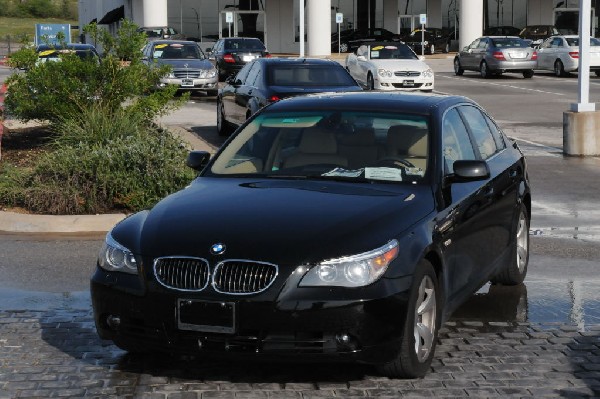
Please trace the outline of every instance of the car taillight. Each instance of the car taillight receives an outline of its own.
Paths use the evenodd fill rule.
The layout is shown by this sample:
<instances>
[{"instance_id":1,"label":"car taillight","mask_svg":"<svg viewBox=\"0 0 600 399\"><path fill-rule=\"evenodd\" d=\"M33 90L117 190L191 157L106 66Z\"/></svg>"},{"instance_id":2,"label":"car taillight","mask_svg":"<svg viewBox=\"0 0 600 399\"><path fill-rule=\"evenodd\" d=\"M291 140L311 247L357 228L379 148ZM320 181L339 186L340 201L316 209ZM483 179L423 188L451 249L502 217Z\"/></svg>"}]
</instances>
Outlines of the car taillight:
<instances>
[{"instance_id":1,"label":"car taillight","mask_svg":"<svg viewBox=\"0 0 600 399\"><path fill-rule=\"evenodd\" d=\"M500 51L494 51L492 55L495 59L500 60L505 60L504 54Z\"/></svg>"},{"instance_id":2,"label":"car taillight","mask_svg":"<svg viewBox=\"0 0 600 399\"><path fill-rule=\"evenodd\" d=\"M235 61L232 55L230 54L226 54L223 56L223 60L227 63L235 63Z\"/></svg>"},{"instance_id":3,"label":"car taillight","mask_svg":"<svg viewBox=\"0 0 600 399\"><path fill-rule=\"evenodd\" d=\"M532 53L531 60L537 60L538 56L536 51L535 51Z\"/></svg>"},{"instance_id":4,"label":"car taillight","mask_svg":"<svg viewBox=\"0 0 600 399\"><path fill-rule=\"evenodd\" d=\"M269 97L269 101L272 102L276 102L280 100L281 98L276 95L273 95Z\"/></svg>"},{"instance_id":5,"label":"car taillight","mask_svg":"<svg viewBox=\"0 0 600 399\"><path fill-rule=\"evenodd\" d=\"M267 58L271 58L272 57L271 54L267 52L268 53L265 53L264 57Z\"/></svg>"},{"instance_id":6,"label":"car taillight","mask_svg":"<svg viewBox=\"0 0 600 399\"><path fill-rule=\"evenodd\" d=\"M577 52L569 52L569 56L572 58L577 59L579 58L579 53Z\"/></svg>"}]
</instances>

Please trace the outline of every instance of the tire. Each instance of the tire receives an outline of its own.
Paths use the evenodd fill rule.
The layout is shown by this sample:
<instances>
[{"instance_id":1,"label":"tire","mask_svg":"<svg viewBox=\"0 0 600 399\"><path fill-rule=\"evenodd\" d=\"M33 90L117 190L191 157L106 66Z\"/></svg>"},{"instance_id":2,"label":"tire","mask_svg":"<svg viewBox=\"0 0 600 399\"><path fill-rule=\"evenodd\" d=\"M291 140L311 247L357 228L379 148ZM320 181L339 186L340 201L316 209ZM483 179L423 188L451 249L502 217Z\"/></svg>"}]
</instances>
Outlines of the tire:
<instances>
[{"instance_id":1,"label":"tire","mask_svg":"<svg viewBox=\"0 0 600 399\"><path fill-rule=\"evenodd\" d=\"M514 235L514 239L512 243L511 256L509 263L495 276L491 280L492 284L515 285L523 282L527 273L529 257L529 215L525 206L521 203L516 223Z\"/></svg>"},{"instance_id":2,"label":"tire","mask_svg":"<svg viewBox=\"0 0 600 399\"><path fill-rule=\"evenodd\" d=\"M226 119L225 118L223 106L222 102L219 98L217 101L217 129L219 136L227 136L230 134L231 130L230 126Z\"/></svg>"},{"instance_id":3,"label":"tire","mask_svg":"<svg viewBox=\"0 0 600 399\"><path fill-rule=\"evenodd\" d=\"M532 70L525 70L527 71L523 71L523 76L524 78L529 79L533 77L534 73L534 71Z\"/></svg>"},{"instance_id":4,"label":"tire","mask_svg":"<svg viewBox=\"0 0 600 399\"><path fill-rule=\"evenodd\" d=\"M423 260L418 264L413 277L413 283L410 292L405 320L405 324L398 357L392 361L378 366L379 372L391 378L418 378L424 376L429 369L434 355L438 332L441 321L440 294L437 277L432 265L427 260Z\"/></svg>"},{"instance_id":5,"label":"tire","mask_svg":"<svg viewBox=\"0 0 600 399\"><path fill-rule=\"evenodd\" d=\"M559 59L557 59L554 64L554 72L555 76L560 77L565 76L565 73L564 66L561 60Z\"/></svg>"},{"instance_id":6,"label":"tire","mask_svg":"<svg viewBox=\"0 0 600 399\"><path fill-rule=\"evenodd\" d=\"M429 50L429 54L433 55L434 53L435 55L435 45L433 44L431 44Z\"/></svg>"},{"instance_id":7,"label":"tire","mask_svg":"<svg viewBox=\"0 0 600 399\"><path fill-rule=\"evenodd\" d=\"M449 53L450 51L450 44L448 43L446 43L442 51L444 53Z\"/></svg>"},{"instance_id":8,"label":"tire","mask_svg":"<svg viewBox=\"0 0 600 399\"><path fill-rule=\"evenodd\" d=\"M480 65L480 74L482 78L487 79L491 77L491 73L489 70L487 63L484 61L482 61Z\"/></svg>"},{"instance_id":9,"label":"tire","mask_svg":"<svg viewBox=\"0 0 600 399\"><path fill-rule=\"evenodd\" d=\"M464 72L464 70L461 66L460 61L458 58L455 58L454 61L454 69L455 75L460 76L462 76Z\"/></svg>"},{"instance_id":10,"label":"tire","mask_svg":"<svg viewBox=\"0 0 600 399\"><path fill-rule=\"evenodd\" d=\"M374 79L371 73L369 72L367 76L367 90L374 90Z\"/></svg>"},{"instance_id":11,"label":"tire","mask_svg":"<svg viewBox=\"0 0 600 399\"><path fill-rule=\"evenodd\" d=\"M342 42L341 44L340 42L339 51L341 53L347 53L348 51L348 43L346 43Z\"/></svg>"},{"instance_id":12,"label":"tire","mask_svg":"<svg viewBox=\"0 0 600 399\"><path fill-rule=\"evenodd\" d=\"M218 82L223 82L225 81L227 76L224 73L222 69L217 66L217 68Z\"/></svg>"}]
</instances>

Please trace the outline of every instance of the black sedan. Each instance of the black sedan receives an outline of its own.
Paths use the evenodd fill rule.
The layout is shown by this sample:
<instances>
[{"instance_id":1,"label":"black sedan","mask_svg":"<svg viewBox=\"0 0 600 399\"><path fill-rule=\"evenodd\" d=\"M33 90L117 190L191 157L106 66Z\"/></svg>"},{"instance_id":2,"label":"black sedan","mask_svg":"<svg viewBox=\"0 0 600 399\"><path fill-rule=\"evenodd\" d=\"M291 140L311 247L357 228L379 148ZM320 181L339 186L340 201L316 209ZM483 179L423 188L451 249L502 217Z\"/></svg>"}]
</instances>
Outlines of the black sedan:
<instances>
[{"instance_id":1,"label":"black sedan","mask_svg":"<svg viewBox=\"0 0 600 399\"><path fill-rule=\"evenodd\" d=\"M253 114L267 104L287 97L326 91L358 91L363 90L342 65L332 60L312 59L262 58L252 62L245 67L234 77L227 80L226 84L219 92L217 99L217 127L220 135L228 135L236 127L242 124Z\"/></svg>"},{"instance_id":2,"label":"black sedan","mask_svg":"<svg viewBox=\"0 0 600 399\"><path fill-rule=\"evenodd\" d=\"M248 37L226 37L218 40L212 48L206 49L210 57L214 58L215 66L218 72L219 81L225 81L226 78L237 73L249 62L257 58L264 57L271 57L262 41L256 38Z\"/></svg>"},{"instance_id":3,"label":"black sedan","mask_svg":"<svg viewBox=\"0 0 600 399\"><path fill-rule=\"evenodd\" d=\"M464 97L367 92L326 94L296 97L274 103L258 112L224 144L212 160L206 152L191 152L187 164L200 173L188 187L163 199L152 209L135 214L116 225L106 236L91 283L93 309L98 335L129 351L163 351L190 355L245 356L295 361L354 361L377 365L381 373L393 377L419 377L429 371L436 345L439 327L456 308L488 281L512 286L523 282L528 264L531 199L525 160L520 150L478 105Z\"/></svg>"},{"instance_id":4,"label":"black sedan","mask_svg":"<svg viewBox=\"0 0 600 399\"><path fill-rule=\"evenodd\" d=\"M366 29L354 30L350 29L342 31L338 34L338 31L331 34L331 51L335 53L339 52L341 53L352 52L356 50L361 44L376 41L400 41L400 35L394 33L382 28L372 28Z\"/></svg>"}]
</instances>

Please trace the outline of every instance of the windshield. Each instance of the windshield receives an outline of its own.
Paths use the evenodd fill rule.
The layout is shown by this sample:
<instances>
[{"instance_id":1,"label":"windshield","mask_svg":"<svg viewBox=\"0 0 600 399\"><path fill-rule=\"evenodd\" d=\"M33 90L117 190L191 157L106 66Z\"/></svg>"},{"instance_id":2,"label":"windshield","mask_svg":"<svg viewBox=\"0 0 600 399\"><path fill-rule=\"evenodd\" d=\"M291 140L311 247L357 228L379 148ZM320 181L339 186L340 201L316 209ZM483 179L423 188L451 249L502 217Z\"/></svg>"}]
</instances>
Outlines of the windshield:
<instances>
[{"instance_id":1,"label":"windshield","mask_svg":"<svg viewBox=\"0 0 600 399\"><path fill-rule=\"evenodd\" d=\"M511 48L520 47L524 48L526 47L530 47L530 45L526 42L519 38L496 38L492 39L492 45L497 48Z\"/></svg>"},{"instance_id":2,"label":"windshield","mask_svg":"<svg viewBox=\"0 0 600 399\"><path fill-rule=\"evenodd\" d=\"M203 54L197 45L193 44L184 44L176 43L170 44L162 43L154 46L153 53L153 59L204 59Z\"/></svg>"},{"instance_id":3,"label":"windshield","mask_svg":"<svg viewBox=\"0 0 600 399\"><path fill-rule=\"evenodd\" d=\"M412 114L345 111L317 111L276 113L267 111L258 116L243 128L217 157L206 175L219 176L257 176L275 178L307 178L328 179L361 182L409 182L414 184L422 182L426 174L428 162L429 127L425 116Z\"/></svg>"},{"instance_id":4,"label":"windshield","mask_svg":"<svg viewBox=\"0 0 600 399\"><path fill-rule=\"evenodd\" d=\"M371 47L370 52L370 59L419 59L416 55L408 46L402 45L379 45Z\"/></svg>"},{"instance_id":5,"label":"windshield","mask_svg":"<svg viewBox=\"0 0 600 399\"><path fill-rule=\"evenodd\" d=\"M267 82L268 80L269 85L276 86L308 87L313 86L321 87L346 86L356 86L356 82L351 77L341 66L329 65L299 64L286 64L282 65L276 64L269 65Z\"/></svg>"},{"instance_id":6,"label":"windshield","mask_svg":"<svg viewBox=\"0 0 600 399\"><path fill-rule=\"evenodd\" d=\"M97 58L97 54L90 49L83 49L79 50L69 49L41 49L38 54L39 59L43 61L50 60L54 61L59 60L62 54L73 54L77 55L81 59L86 59L90 57Z\"/></svg>"},{"instance_id":7,"label":"windshield","mask_svg":"<svg viewBox=\"0 0 600 399\"><path fill-rule=\"evenodd\" d=\"M230 39L225 41L225 45L224 46L226 50L238 50L259 51L265 51L265 46L261 41L257 39Z\"/></svg>"}]
</instances>

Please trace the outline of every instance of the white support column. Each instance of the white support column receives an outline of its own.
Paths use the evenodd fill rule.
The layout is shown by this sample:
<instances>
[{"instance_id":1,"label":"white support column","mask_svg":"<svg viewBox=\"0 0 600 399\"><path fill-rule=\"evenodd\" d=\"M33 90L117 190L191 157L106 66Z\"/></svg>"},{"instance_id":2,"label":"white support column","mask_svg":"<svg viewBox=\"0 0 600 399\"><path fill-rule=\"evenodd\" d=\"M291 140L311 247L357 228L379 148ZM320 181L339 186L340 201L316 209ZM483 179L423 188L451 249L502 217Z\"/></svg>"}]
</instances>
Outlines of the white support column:
<instances>
[{"instance_id":1,"label":"white support column","mask_svg":"<svg viewBox=\"0 0 600 399\"><path fill-rule=\"evenodd\" d=\"M459 49L461 49L469 44L477 38L481 36L483 31L483 0L461 0L460 5L460 24Z\"/></svg>"},{"instance_id":2,"label":"white support column","mask_svg":"<svg viewBox=\"0 0 600 399\"><path fill-rule=\"evenodd\" d=\"M442 28L443 23L442 20L442 0L427 0L427 7L426 11L427 17L427 26L433 28Z\"/></svg>"},{"instance_id":3,"label":"white support column","mask_svg":"<svg viewBox=\"0 0 600 399\"><path fill-rule=\"evenodd\" d=\"M167 0L142 0L143 6L143 21L142 26L168 26L168 17Z\"/></svg>"},{"instance_id":4,"label":"white support column","mask_svg":"<svg viewBox=\"0 0 600 399\"><path fill-rule=\"evenodd\" d=\"M398 0L383 0L383 28L396 33L397 29L398 21L397 23L399 6L398 4Z\"/></svg>"},{"instance_id":5,"label":"white support column","mask_svg":"<svg viewBox=\"0 0 600 399\"><path fill-rule=\"evenodd\" d=\"M528 0L527 5L527 25L554 25L554 4L553 0Z\"/></svg>"},{"instance_id":6,"label":"white support column","mask_svg":"<svg viewBox=\"0 0 600 399\"><path fill-rule=\"evenodd\" d=\"M579 31L579 61L578 84L578 103L571 105L571 110L576 112L595 111L595 103L589 103L590 77L590 30L591 0L580 0Z\"/></svg>"},{"instance_id":7,"label":"white support column","mask_svg":"<svg viewBox=\"0 0 600 399\"><path fill-rule=\"evenodd\" d=\"M306 0L307 4L307 29L308 55L312 57L327 57L331 55L331 43L329 39L331 36L331 0Z\"/></svg>"}]
</instances>

